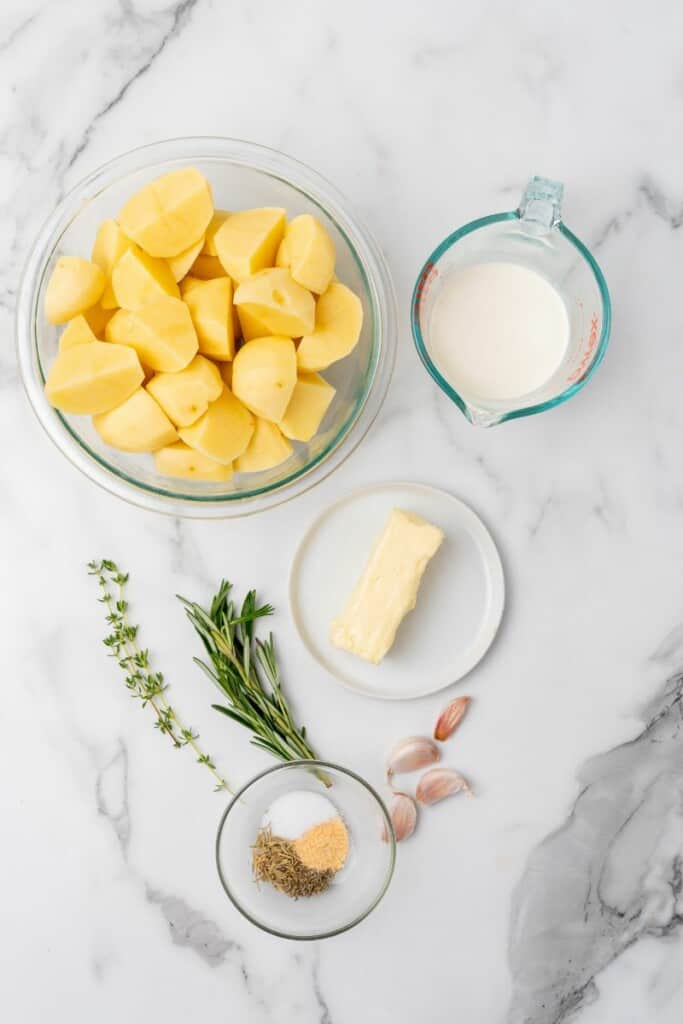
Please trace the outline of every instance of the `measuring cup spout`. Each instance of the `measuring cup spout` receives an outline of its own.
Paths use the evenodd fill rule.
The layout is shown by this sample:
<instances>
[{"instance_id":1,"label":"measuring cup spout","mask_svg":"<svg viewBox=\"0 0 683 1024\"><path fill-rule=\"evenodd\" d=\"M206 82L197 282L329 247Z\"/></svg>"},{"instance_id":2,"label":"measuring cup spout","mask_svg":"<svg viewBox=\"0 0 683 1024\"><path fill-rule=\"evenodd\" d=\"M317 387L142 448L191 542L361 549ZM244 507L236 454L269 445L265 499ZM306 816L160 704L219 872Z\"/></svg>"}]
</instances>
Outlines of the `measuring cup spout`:
<instances>
[{"instance_id":1,"label":"measuring cup spout","mask_svg":"<svg viewBox=\"0 0 683 1024\"><path fill-rule=\"evenodd\" d=\"M502 422L506 415L499 412L479 408L466 404L465 407L465 414L470 423L477 426L490 427Z\"/></svg>"}]
</instances>

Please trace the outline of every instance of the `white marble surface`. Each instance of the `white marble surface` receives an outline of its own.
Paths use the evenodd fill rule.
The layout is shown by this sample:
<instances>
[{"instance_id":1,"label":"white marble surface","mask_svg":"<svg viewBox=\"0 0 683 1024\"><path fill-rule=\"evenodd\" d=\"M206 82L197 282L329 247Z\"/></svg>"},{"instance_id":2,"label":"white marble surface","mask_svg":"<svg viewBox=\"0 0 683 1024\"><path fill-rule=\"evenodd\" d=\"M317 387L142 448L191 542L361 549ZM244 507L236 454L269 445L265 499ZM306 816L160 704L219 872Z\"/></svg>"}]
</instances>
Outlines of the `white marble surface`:
<instances>
[{"instance_id":1,"label":"white marble surface","mask_svg":"<svg viewBox=\"0 0 683 1024\"><path fill-rule=\"evenodd\" d=\"M683 650L683 463L681 459L683 348L681 343L683 20L679 4L504 4L305 2L7 0L0 14L0 188L2 347L0 355L2 602L0 1003L11 1022L189 1020L322 1024L412 1022L638 1024L678 1024L683 1006L680 865L683 848L683 768L677 746ZM351 462L313 493L262 518L222 523L175 522L127 507L89 485L53 450L30 413L20 388L11 344L13 296L32 235L66 188L106 159L138 144L177 134L228 134L280 147L331 177L374 231L389 258L400 302L401 332L397 372L381 418ZM401 849L394 885L380 908L358 929L322 944L292 944L263 935L238 916L220 890L213 863L213 834L223 803L184 753L173 753L129 699L102 648L100 612L84 563L108 554L129 568L145 635L172 682L172 694L236 784L267 763L240 731L209 710L210 693L190 663L192 641L173 596L176 590L204 598L221 575L258 587L276 603L288 686L320 750L380 783L383 751L397 736L429 727L441 697L398 706L364 701L336 687L303 651L286 616L286 578L296 537L319 509L360 483L394 477L441 484L471 503L491 526L504 556L510 597L499 642L462 688L477 700L450 758L474 779L479 798L439 807ZM422 373L410 342L407 313L412 283L423 257L448 230L482 213L513 207L531 172L566 181L565 221L597 252L615 301L612 342L602 369L582 394L554 412L485 431L471 428Z\"/></svg>"}]
</instances>

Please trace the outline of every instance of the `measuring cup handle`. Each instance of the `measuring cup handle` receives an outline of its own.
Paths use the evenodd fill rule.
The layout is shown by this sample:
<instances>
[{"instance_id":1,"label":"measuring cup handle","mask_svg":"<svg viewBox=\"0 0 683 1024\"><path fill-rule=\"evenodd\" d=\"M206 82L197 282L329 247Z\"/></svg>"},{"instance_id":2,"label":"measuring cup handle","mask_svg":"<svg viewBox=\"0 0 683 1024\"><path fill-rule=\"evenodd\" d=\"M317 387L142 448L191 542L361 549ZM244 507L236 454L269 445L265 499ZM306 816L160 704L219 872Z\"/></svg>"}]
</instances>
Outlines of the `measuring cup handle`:
<instances>
[{"instance_id":1,"label":"measuring cup handle","mask_svg":"<svg viewBox=\"0 0 683 1024\"><path fill-rule=\"evenodd\" d=\"M528 184L522 196L518 210L520 219L531 226L535 232L549 232L561 222L561 206L564 190L563 184L556 181L538 176L534 176Z\"/></svg>"}]
</instances>

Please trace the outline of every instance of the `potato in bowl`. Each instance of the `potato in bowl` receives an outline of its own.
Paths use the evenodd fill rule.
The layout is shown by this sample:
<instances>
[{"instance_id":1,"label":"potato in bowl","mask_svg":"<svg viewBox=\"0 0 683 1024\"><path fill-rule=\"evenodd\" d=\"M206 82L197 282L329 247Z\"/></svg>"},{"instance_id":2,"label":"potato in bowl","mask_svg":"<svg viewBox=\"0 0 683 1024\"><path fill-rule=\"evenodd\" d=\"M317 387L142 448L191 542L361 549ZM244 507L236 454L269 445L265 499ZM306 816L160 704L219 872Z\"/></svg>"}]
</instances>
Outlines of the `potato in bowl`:
<instances>
[{"instance_id":1,"label":"potato in bowl","mask_svg":"<svg viewBox=\"0 0 683 1024\"><path fill-rule=\"evenodd\" d=\"M366 435L385 399L396 355L396 304L389 270L377 244L353 212L344 196L312 169L275 150L235 139L197 137L165 140L124 153L99 168L73 187L49 216L30 248L16 303L16 337L20 376L33 411L56 450L88 479L111 494L146 509L179 516L217 519L253 514L299 496L337 470ZM226 350L222 315L215 310L224 300L226 273L216 253L215 237L221 225L221 216L252 210L285 209L288 223L308 214L322 226L334 245L334 276L360 299L362 314L361 336L351 353L321 372L336 392L322 422L309 442L291 439L291 455L269 470L233 468L202 479L159 472L154 454L123 451L104 442L88 415L63 412L49 404L44 385L61 348L83 341L90 330L97 340L106 342L106 328L118 307L107 283L99 301L89 308L75 327L66 332L67 321L55 327L45 313L46 288L59 259L65 256L94 260L93 241L99 239L99 257L111 261L103 270L106 279L127 246L117 219L130 198L154 180L183 167L197 169L210 184L214 211L201 248L194 246L166 259L183 301L190 306L190 293L201 282L219 281L202 296L202 317L191 314L200 346L213 339L217 349L207 357L216 366L225 384L231 388L232 360L216 358ZM235 353L246 341L270 335L257 316L244 310L238 318L237 306L231 301ZM142 360L145 386L157 372ZM186 455L181 448L172 453L168 462L182 462ZM233 299L239 282L230 278ZM309 287L318 308L320 294ZM166 278L171 297L178 297ZM298 367L297 376L310 373Z\"/></svg>"},{"instance_id":2,"label":"potato in bowl","mask_svg":"<svg viewBox=\"0 0 683 1024\"><path fill-rule=\"evenodd\" d=\"M46 288L45 309L49 322L64 327L57 356L49 371L44 390L50 402L63 412L93 416L93 425L106 444L123 451L155 453L155 466L161 474L199 480L229 479L232 473L269 470L290 457L293 441L311 441L334 398L335 390L319 372L348 355L359 341L363 306L354 292L335 278L335 245L323 225L310 213L288 220L286 210L275 206L232 211L214 209L210 183L200 171L191 167L172 171L153 180L129 198L116 218L107 218L97 230L90 259L78 255L59 258ZM98 304L107 311L103 332L92 328L87 319ZM214 259L212 266L201 263L201 278L192 274L196 261ZM229 384L219 368L221 363L232 363Z\"/></svg>"}]
</instances>

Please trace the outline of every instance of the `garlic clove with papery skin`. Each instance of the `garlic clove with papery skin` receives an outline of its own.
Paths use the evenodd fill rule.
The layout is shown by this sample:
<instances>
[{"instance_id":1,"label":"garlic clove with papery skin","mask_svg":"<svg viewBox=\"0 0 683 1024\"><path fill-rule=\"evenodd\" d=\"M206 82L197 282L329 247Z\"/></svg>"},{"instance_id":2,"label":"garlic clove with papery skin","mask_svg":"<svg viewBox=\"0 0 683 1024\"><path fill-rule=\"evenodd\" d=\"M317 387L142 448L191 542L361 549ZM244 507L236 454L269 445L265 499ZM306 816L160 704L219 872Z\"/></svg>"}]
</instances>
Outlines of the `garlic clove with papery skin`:
<instances>
[{"instance_id":1,"label":"garlic clove with papery skin","mask_svg":"<svg viewBox=\"0 0 683 1024\"><path fill-rule=\"evenodd\" d=\"M440 760L440 750L432 739L421 736L411 736L400 741L393 747L388 756L386 765L387 769L387 778L390 782L392 777L395 773L410 772L426 766Z\"/></svg>"},{"instance_id":2,"label":"garlic clove with papery skin","mask_svg":"<svg viewBox=\"0 0 683 1024\"><path fill-rule=\"evenodd\" d=\"M437 720L434 731L434 737L436 740L443 741L449 738L459 725L466 713L471 700L470 696L462 696L454 699L444 708Z\"/></svg>"},{"instance_id":3,"label":"garlic clove with papery skin","mask_svg":"<svg viewBox=\"0 0 683 1024\"><path fill-rule=\"evenodd\" d=\"M417 821L417 808L415 802L409 795L396 791L392 796L389 812L396 842L400 842L413 834ZM387 830L385 825L383 834L384 841L388 841Z\"/></svg>"},{"instance_id":4,"label":"garlic clove with papery skin","mask_svg":"<svg viewBox=\"0 0 683 1024\"><path fill-rule=\"evenodd\" d=\"M435 768L428 771L420 778L416 790L416 798L418 802L429 805L438 802L446 797L463 791L472 796L472 790L467 780L458 772L449 768Z\"/></svg>"}]
</instances>

